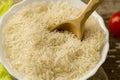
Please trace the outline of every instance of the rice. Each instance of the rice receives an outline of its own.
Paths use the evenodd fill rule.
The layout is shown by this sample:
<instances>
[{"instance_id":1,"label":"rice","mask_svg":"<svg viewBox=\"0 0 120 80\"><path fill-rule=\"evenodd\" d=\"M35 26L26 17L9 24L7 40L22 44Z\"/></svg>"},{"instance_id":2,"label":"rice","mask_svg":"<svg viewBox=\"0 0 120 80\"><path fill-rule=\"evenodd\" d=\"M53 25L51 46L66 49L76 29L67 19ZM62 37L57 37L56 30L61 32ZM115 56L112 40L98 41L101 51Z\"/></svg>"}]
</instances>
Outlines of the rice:
<instances>
[{"instance_id":1,"label":"rice","mask_svg":"<svg viewBox=\"0 0 120 80\"><path fill-rule=\"evenodd\" d=\"M95 18L91 16L88 20L85 25L85 35L83 40L81 41L72 33L68 31L60 31L54 30L56 31L50 32L48 29L66 20L76 18L80 12L80 9L74 7L67 3L63 2L52 2L50 3L46 2L42 2L40 3L33 3L29 5L27 5L16 12L8 19L2 33L3 37L3 44L5 51L6 61L7 59L8 63L15 72L24 78L24 80L78 80L87 73L95 67L99 61L101 57L101 50L105 42L105 37L104 33L99 24Z\"/></svg>"}]
</instances>

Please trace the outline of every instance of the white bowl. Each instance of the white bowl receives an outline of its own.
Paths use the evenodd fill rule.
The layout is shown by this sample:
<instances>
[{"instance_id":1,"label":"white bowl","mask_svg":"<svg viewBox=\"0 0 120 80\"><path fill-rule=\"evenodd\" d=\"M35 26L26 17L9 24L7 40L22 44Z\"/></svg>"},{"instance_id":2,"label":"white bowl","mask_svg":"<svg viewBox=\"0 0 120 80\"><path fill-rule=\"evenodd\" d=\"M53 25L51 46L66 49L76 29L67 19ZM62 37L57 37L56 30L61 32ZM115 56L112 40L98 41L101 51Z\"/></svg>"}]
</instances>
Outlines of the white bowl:
<instances>
[{"instance_id":1,"label":"white bowl","mask_svg":"<svg viewBox=\"0 0 120 80\"><path fill-rule=\"evenodd\" d=\"M14 13L21 8L21 7L26 5L37 1L38 2L45 1L49 1L47 2L52 1L59 1L57 0L23 0L23 1L11 7L11 8L2 18L1 16L0 25L0 59L2 63L6 68L12 76L19 80L23 80L22 77L17 74L18 73L13 72L13 71L8 64L5 58L4 51L2 44L2 30L6 22L6 21L8 18L10 16ZM96 66L96 67L86 74L81 78L78 80L85 80L89 78L95 74L99 68L104 62L106 58L109 48L109 44L108 41L109 43L109 38L108 38L109 36L108 31L105 26L102 17L95 12L92 14L95 18L96 18L104 31L106 36L106 40L107 40L102 50L101 54L101 58L99 62ZM84 9L86 4L79 0L58 0L61 1L66 1L70 4L76 7L82 9L80 10Z\"/></svg>"}]
</instances>

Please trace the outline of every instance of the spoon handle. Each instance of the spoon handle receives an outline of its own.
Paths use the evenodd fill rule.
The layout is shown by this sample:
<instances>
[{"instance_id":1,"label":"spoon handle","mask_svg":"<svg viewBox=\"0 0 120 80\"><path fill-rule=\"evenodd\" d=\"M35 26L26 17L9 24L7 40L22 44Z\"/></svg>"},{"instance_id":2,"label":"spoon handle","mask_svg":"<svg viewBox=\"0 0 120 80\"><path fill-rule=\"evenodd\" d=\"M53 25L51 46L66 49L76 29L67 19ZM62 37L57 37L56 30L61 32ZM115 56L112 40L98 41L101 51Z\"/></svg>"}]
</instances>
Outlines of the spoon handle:
<instances>
[{"instance_id":1,"label":"spoon handle","mask_svg":"<svg viewBox=\"0 0 120 80\"><path fill-rule=\"evenodd\" d=\"M102 0L90 0L88 4L84 10L82 12L79 17L79 20L82 24L83 25L91 14L95 11L95 9L104 1ZM81 27L82 27L82 26L81 25Z\"/></svg>"}]
</instances>

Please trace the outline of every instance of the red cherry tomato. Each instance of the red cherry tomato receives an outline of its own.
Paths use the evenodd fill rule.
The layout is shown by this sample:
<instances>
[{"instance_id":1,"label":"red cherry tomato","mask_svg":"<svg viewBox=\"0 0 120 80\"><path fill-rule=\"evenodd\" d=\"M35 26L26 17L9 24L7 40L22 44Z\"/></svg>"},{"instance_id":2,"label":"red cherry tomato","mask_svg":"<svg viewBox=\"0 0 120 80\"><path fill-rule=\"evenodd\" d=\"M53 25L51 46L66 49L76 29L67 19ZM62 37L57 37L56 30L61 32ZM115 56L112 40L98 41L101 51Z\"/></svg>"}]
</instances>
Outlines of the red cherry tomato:
<instances>
[{"instance_id":1,"label":"red cherry tomato","mask_svg":"<svg viewBox=\"0 0 120 80\"><path fill-rule=\"evenodd\" d=\"M114 35L119 38L120 38L120 12L116 12L118 13L113 14L110 19L109 22L109 28L110 30L113 34Z\"/></svg>"}]
</instances>

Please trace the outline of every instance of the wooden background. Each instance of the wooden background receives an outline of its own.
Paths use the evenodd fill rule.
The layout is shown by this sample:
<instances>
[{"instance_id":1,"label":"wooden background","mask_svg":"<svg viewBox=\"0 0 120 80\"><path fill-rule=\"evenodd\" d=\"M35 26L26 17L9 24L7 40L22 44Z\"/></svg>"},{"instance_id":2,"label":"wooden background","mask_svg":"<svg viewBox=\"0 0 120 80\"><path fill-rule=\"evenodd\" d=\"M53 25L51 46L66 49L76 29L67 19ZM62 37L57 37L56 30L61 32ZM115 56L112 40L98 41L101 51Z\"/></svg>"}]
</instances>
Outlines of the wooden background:
<instances>
[{"instance_id":1,"label":"wooden background","mask_svg":"<svg viewBox=\"0 0 120 80\"><path fill-rule=\"evenodd\" d=\"M119 39L115 37L110 33L109 41L110 45L110 49L108 54L106 62L103 64L103 67L109 79L110 80L120 80L120 39ZM107 28L108 26L108 21L111 15L116 12L120 11L120 0L103 0L105 1L101 4L103 5L100 5L98 9L97 10L97 11L103 18L105 22ZM87 3L89 0L82 0ZM103 79L96 79L99 80L105 80Z\"/></svg>"},{"instance_id":2,"label":"wooden background","mask_svg":"<svg viewBox=\"0 0 120 80\"><path fill-rule=\"evenodd\" d=\"M106 61L103 65L102 67L105 69L103 70L101 67L96 74L97 75L95 75L91 78L88 80L107 80L106 75L107 73L107 75L109 80L120 80L120 39L119 39L115 37L110 33L109 41L110 45L109 53L108 54ZM120 11L120 0L104 0L104 2L99 7L97 10L97 11L103 18L105 22L107 29L108 27L108 21L111 15L116 12L119 11ZM81 0L87 3L89 0ZM21 1L19 0L15 0L15 2ZM103 71L105 70L105 72ZM106 74L104 73L106 72Z\"/></svg>"}]
</instances>

